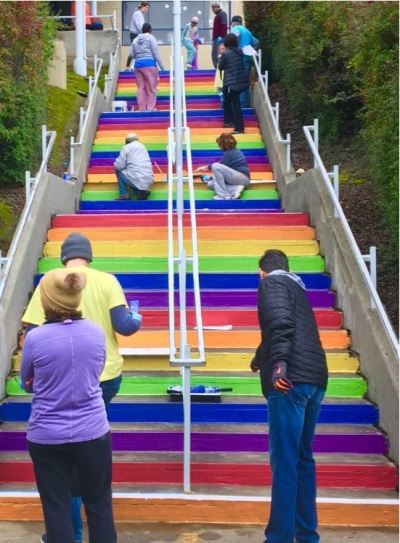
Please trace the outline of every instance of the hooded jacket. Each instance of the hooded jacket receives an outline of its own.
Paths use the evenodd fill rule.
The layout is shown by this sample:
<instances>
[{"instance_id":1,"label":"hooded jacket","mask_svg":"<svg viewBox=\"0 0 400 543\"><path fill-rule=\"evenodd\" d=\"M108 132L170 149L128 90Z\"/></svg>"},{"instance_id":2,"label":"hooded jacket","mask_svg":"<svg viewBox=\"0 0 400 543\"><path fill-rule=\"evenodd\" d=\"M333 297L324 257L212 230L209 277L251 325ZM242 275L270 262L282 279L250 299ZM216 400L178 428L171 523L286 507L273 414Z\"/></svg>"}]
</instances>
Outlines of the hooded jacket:
<instances>
[{"instance_id":1,"label":"hooded jacket","mask_svg":"<svg viewBox=\"0 0 400 543\"><path fill-rule=\"evenodd\" d=\"M224 72L223 79L223 85L233 91L239 93L249 89L249 78L244 63L244 56L243 51L239 48L230 47L222 54L218 65L218 69Z\"/></svg>"},{"instance_id":2,"label":"hooded jacket","mask_svg":"<svg viewBox=\"0 0 400 543\"><path fill-rule=\"evenodd\" d=\"M149 59L154 61L154 65L158 64L161 70L164 70L164 68L161 57L155 37L149 33L142 33L133 40L131 45L130 52L130 56L136 60L134 61L145 61L147 66L152 65L148 63ZM137 62L135 62L135 66L137 66Z\"/></svg>"},{"instance_id":3,"label":"hooded jacket","mask_svg":"<svg viewBox=\"0 0 400 543\"><path fill-rule=\"evenodd\" d=\"M287 366L287 377L293 383L300 383L313 384L326 389L328 376L326 357L320 340L317 326L312 308L306 294L304 285L299 277L287 272L277 271L270 274L260 281L258 292L258 314L261 333L261 342L256 352L255 361L260 368L260 375L263 394L267 397L272 388L272 374L274 365L279 362L285 362Z\"/></svg>"}]
</instances>

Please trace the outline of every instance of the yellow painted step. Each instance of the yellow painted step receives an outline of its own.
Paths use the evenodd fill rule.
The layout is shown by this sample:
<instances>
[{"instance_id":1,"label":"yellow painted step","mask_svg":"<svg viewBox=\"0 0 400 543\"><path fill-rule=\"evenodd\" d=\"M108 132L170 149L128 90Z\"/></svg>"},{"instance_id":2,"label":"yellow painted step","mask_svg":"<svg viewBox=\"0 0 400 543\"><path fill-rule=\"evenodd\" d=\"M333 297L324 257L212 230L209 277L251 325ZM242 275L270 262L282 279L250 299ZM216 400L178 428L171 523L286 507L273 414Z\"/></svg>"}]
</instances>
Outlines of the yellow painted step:
<instances>
[{"instance_id":1,"label":"yellow painted step","mask_svg":"<svg viewBox=\"0 0 400 543\"><path fill-rule=\"evenodd\" d=\"M259 256L269 249L278 249L283 251L289 256L315 256L319 254L318 242L311 240L287 241L250 240L230 241L204 241L200 240L198 244L198 251L201 256ZM168 253L168 247L165 241L138 241L108 242L92 242L92 248L94 257L115 257L120 256L124 257L145 256L162 256L166 257ZM59 257L61 250L61 242L45 242L43 253L45 257ZM191 248L189 243L185 243L185 248L188 256L192 256Z\"/></svg>"},{"instance_id":2,"label":"yellow painted step","mask_svg":"<svg viewBox=\"0 0 400 543\"><path fill-rule=\"evenodd\" d=\"M196 370L203 372L244 372L248 371L251 374L249 366L255 352L251 349L250 352L212 352L206 351L206 365ZM148 355L139 353L135 355L124 355L124 363L123 370L128 371L165 371L174 370L179 371L179 368L170 367L168 354L159 355L153 354ZM328 367L330 373L356 373L359 369L359 362L357 358L351 357L349 353L345 352L326 352ZM125 351L121 350L122 355Z\"/></svg>"},{"instance_id":3,"label":"yellow painted step","mask_svg":"<svg viewBox=\"0 0 400 543\"><path fill-rule=\"evenodd\" d=\"M101 183L105 182L110 183L116 183L116 177L114 173L97 173L95 174L91 173L87 175L87 183ZM267 171L263 172L251 172L251 180L258 181L268 181L273 180L273 176L272 172ZM166 181L167 175L166 173L155 173L154 176L156 181ZM198 177L198 183L204 183ZM262 190L266 188L263 186ZM208 172L209 175L212 172Z\"/></svg>"}]
</instances>

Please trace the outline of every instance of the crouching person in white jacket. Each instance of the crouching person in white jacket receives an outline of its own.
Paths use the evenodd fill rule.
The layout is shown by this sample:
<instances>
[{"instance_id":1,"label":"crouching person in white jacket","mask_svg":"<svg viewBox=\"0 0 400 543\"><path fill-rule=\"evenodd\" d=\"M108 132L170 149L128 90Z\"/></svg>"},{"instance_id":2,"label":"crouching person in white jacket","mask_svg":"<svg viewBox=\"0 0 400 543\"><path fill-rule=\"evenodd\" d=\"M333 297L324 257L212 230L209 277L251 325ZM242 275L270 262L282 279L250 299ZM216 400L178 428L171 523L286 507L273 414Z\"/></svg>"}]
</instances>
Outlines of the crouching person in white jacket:
<instances>
[{"instance_id":1,"label":"crouching person in white jacket","mask_svg":"<svg viewBox=\"0 0 400 543\"><path fill-rule=\"evenodd\" d=\"M119 155L114 163L115 172L118 180L119 196L116 200L130 200L128 188L132 189L136 196L136 200L147 200L150 194L149 188L154 181L153 170L149 154L144 145L140 143L137 134L133 133L129 133L126 137L126 143L121 150Z\"/></svg>"}]
</instances>

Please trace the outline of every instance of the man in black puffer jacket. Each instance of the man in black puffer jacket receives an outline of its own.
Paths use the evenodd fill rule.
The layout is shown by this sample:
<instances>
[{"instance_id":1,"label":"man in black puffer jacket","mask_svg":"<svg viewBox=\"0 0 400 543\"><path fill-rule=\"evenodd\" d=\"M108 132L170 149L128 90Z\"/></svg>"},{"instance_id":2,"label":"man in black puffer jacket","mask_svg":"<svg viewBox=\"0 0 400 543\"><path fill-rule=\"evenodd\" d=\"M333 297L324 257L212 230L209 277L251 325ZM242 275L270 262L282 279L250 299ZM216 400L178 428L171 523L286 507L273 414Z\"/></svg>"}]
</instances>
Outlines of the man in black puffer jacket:
<instances>
[{"instance_id":1,"label":"man in black puffer jacket","mask_svg":"<svg viewBox=\"0 0 400 543\"><path fill-rule=\"evenodd\" d=\"M226 35L223 40L226 50L222 55L218 64L218 69L223 72L223 93L224 99L223 103L224 109L224 127L234 126L233 134L239 134L244 132L244 126L242 113L240 103L240 94L244 91L249 89L249 77L244 62L244 55L242 49L238 47L238 40L235 34L231 33Z\"/></svg>"},{"instance_id":2,"label":"man in black puffer jacket","mask_svg":"<svg viewBox=\"0 0 400 543\"><path fill-rule=\"evenodd\" d=\"M326 359L321 343L315 318L301 278L289 272L288 258L281 250L268 250L259 260L260 282L258 293L258 311L262 340L250 365L253 372L260 370L262 390L268 402L269 436L269 447L272 481L271 508L269 522L265 531L266 543L294 543L318 543L316 501L316 478L312 447L316 424L327 385L328 373Z\"/></svg>"}]
</instances>

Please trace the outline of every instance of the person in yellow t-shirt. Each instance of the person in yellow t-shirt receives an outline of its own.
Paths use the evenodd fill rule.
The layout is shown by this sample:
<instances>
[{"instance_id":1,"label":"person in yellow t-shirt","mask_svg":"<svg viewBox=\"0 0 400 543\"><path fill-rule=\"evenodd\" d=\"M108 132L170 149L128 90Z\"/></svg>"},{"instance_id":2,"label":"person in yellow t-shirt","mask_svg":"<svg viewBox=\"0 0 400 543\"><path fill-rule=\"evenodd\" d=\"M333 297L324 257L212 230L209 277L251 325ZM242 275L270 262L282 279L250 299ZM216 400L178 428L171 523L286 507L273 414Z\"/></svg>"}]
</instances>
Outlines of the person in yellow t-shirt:
<instances>
[{"instance_id":1,"label":"person in yellow t-shirt","mask_svg":"<svg viewBox=\"0 0 400 543\"><path fill-rule=\"evenodd\" d=\"M82 294L82 301L80 307L83 317L98 324L103 328L106 338L106 363L100 378L100 385L102 389L104 403L107 408L112 399L118 392L121 384L123 359L119 352L118 344L115 331L124 336L130 336L139 330L143 316L137 313L129 313L123 291L116 278L111 274L90 268L89 264L92 260L92 250L90 242L87 237L79 233L72 233L64 241L61 247L61 261L67 267L86 274L87 282ZM44 323L45 317L41 303L39 289L36 289L22 318L23 322L27 324L26 335L33 328Z\"/></svg>"}]
</instances>

